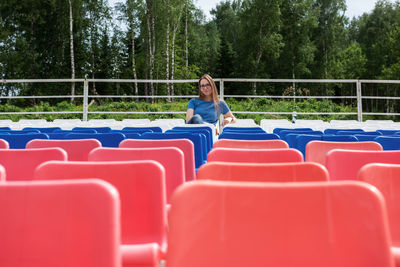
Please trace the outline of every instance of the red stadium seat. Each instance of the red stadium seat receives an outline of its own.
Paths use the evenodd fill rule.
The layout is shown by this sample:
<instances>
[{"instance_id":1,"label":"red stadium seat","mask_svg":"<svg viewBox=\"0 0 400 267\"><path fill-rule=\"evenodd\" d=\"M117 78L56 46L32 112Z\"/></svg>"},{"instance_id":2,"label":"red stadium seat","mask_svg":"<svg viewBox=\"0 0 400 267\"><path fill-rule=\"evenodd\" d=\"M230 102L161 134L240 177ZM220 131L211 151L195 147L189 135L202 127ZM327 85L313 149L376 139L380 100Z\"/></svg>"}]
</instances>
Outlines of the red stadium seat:
<instances>
[{"instance_id":1,"label":"red stadium seat","mask_svg":"<svg viewBox=\"0 0 400 267\"><path fill-rule=\"evenodd\" d=\"M369 163L381 163L400 164L400 151L366 151L334 149L327 154L326 159L326 166L332 181L339 180L357 180L358 173L363 166Z\"/></svg>"},{"instance_id":2,"label":"red stadium seat","mask_svg":"<svg viewBox=\"0 0 400 267\"><path fill-rule=\"evenodd\" d=\"M195 169L194 150L194 146L192 142L187 139L155 139L151 140L139 139L124 139L119 145L120 148L147 148L154 147L152 148L163 147L175 147L183 151L184 156L185 166L185 181L191 181L195 179Z\"/></svg>"},{"instance_id":3,"label":"red stadium seat","mask_svg":"<svg viewBox=\"0 0 400 267\"><path fill-rule=\"evenodd\" d=\"M42 163L50 160L54 160L67 161L67 153L63 149L59 148L41 148L39 149L0 149L0 164L5 168L7 181L16 181L31 180L34 175L34 169Z\"/></svg>"},{"instance_id":4,"label":"red stadium seat","mask_svg":"<svg viewBox=\"0 0 400 267\"><path fill-rule=\"evenodd\" d=\"M288 144L285 141L281 140L245 140L225 139L219 139L214 143L213 148L221 147L226 148L234 148L255 149L270 149L285 148L289 148Z\"/></svg>"},{"instance_id":5,"label":"red stadium seat","mask_svg":"<svg viewBox=\"0 0 400 267\"><path fill-rule=\"evenodd\" d=\"M73 179L98 178L108 182L114 186L118 191L121 199L121 236L123 256L123 266L152 266L157 267L162 255L165 251L166 247L166 210L165 187L165 170L160 164L154 161L94 162L60 162L52 161L45 163L38 167L35 173L35 179L45 180L62 179Z\"/></svg>"},{"instance_id":6,"label":"red stadium seat","mask_svg":"<svg viewBox=\"0 0 400 267\"><path fill-rule=\"evenodd\" d=\"M183 266L200 267L208 266L212 267L271 266L287 267L291 266L304 267L384 267L393 266L393 257L391 253L389 232L383 197L375 188L367 184L354 181L332 183L322 182L288 183L271 183L204 181L198 181L184 185L177 190L171 202L171 210L169 216L169 226L168 249L166 263L166 267L179 267Z\"/></svg>"},{"instance_id":7,"label":"red stadium seat","mask_svg":"<svg viewBox=\"0 0 400 267\"><path fill-rule=\"evenodd\" d=\"M69 162L70 161L88 161L88 155L93 148L101 147L101 143L98 140L94 139L67 140L53 140L39 139L35 139L28 142L26 146L27 149L36 148L40 148L59 147L63 149L67 152Z\"/></svg>"},{"instance_id":8,"label":"red stadium seat","mask_svg":"<svg viewBox=\"0 0 400 267\"><path fill-rule=\"evenodd\" d=\"M270 182L293 182L316 181L329 181L329 176L325 167L316 163L307 163L303 162L299 163L242 163L220 162L209 162L200 167L197 173L197 179L203 179L233 181L247 181Z\"/></svg>"},{"instance_id":9,"label":"red stadium seat","mask_svg":"<svg viewBox=\"0 0 400 267\"><path fill-rule=\"evenodd\" d=\"M0 139L0 149L9 149L9 144L6 140L2 139Z\"/></svg>"},{"instance_id":10,"label":"red stadium seat","mask_svg":"<svg viewBox=\"0 0 400 267\"><path fill-rule=\"evenodd\" d=\"M316 162L321 164L325 166L326 164L326 154L330 151L334 149L360 150L377 151L383 151L382 147L379 143L371 141L365 142L343 142L321 141L310 141L306 146L305 161L310 162Z\"/></svg>"},{"instance_id":11,"label":"red stadium seat","mask_svg":"<svg viewBox=\"0 0 400 267\"><path fill-rule=\"evenodd\" d=\"M23 182L9 182L0 184L0 234L1 238L0 247L0 266L9 267L48 267L63 266L86 267L119 267L121 262L119 247L120 237L119 215L120 211L118 192L110 185L102 181L91 179L93 180L69 181Z\"/></svg>"},{"instance_id":12,"label":"red stadium seat","mask_svg":"<svg viewBox=\"0 0 400 267\"><path fill-rule=\"evenodd\" d=\"M376 187L383 195L386 201L386 206L387 210L393 249L396 260L396 266L400 266L400 165L394 164L389 164L371 163L362 167L357 177L362 181L366 182Z\"/></svg>"},{"instance_id":13,"label":"red stadium seat","mask_svg":"<svg viewBox=\"0 0 400 267\"><path fill-rule=\"evenodd\" d=\"M255 163L272 163L295 162L302 162L303 158L302 154L296 149L245 149L223 148L215 148L209 152L207 160L209 162L217 161L230 162Z\"/></svg>"},{"instance_id":14,"label":"red stadium seat","mask_svg":"<svg viewBox=\"0 0 400 267\"><path fill-rule=\"evenodd\" d=\"M0 182L2 182L6 181L6 174L5 169L4 167L0 165Z\"/></svg>"},{"instance_id":15,"label":"red stadium seat","mask_svg":"<svg viewBox=\"0 0 400 267\"><path fill-rule=\"evenodd\" d=\"M170 197L177 187L185 182L184 177L185 172L183 152L177 148L167 147L160 148L98 148L93 150L89 155L89 161L115 161L148 160L154 160L162 164L165 170L165 176L167 197L167 201L169 204Z\"/></svg>"}]
</instances>

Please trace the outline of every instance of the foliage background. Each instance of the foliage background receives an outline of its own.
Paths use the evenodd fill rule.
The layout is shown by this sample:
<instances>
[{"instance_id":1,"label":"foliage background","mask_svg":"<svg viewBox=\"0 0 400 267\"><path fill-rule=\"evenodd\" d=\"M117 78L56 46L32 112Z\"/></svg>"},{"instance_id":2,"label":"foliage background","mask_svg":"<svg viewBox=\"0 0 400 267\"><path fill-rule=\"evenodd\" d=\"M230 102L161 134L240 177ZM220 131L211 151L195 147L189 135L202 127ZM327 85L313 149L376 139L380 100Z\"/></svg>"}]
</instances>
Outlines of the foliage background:
<instances>
[{"instance_id":1,"label":"foliage background","mask_svg":"<svg viewBox=\"0 0 400 267\"><path fill-rule=\"evenodd\" d=\"M334 79L400 79L400 1L379 0L372 11L359 17L350 19L345 16L346 0L223 0L211 11L212 19L207 21L202 11L195 6L194 0L128 0L111 7L106 0L49 0L43 1L21 0L0 1L0 79L46 79L59 78L138 79L196 79L206 72L217 78ZM232 83L226 85L225 94L256 95L286 95L298 90L304 95L355 96L355 87L344 84L302 84L300 88L287 84ZM196 85L105 83L90 83L90 95L192 95L197 93ZM82 94L82 84L77 84L75 89L68 83L46 84L42 83L10 84L0 83L0 96L21 95L36 96ZM371 99L363 102L363 110L367 112L397 112L400 107L399 101ZM363 96L399 96L399 85L368 84L363 87ZM7 107L11 109L47 106L38 99L20 99L16 101L1 99L2 109ZM352 108L352 102L341 100L330 104ZM61 100L45 100L51 108L57 108ZM284 111L285 106L280 101L270 103L266 106L277 105L277 110ZM325 105L323 100L317 107L323 110ZM79 98L70 100L79 106ZM295 106L289 101L292 110L302 105ZM104 105L100 100L92 105ZM253 105L257 108L262 109L262 105Z\"/></svg>"}]
</instances>

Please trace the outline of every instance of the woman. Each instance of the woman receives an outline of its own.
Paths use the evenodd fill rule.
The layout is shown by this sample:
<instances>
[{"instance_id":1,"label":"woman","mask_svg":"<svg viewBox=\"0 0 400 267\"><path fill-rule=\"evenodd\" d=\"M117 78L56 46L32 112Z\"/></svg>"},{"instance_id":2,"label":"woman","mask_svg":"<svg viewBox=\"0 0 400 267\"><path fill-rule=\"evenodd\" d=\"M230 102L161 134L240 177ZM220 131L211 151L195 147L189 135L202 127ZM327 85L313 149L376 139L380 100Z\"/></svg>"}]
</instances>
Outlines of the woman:
<instances>
[{"instance_id":1,"label":"woman","mask_svg":"<svg viewBox=\"0 0 400 267\"><path fill-rule=\"evenodd\" d=\"M195 98L190 100L188 104L186 115L186 123L191 124L200 124L205 122L210 123L216 125L220 114L224 114L224 119L221 126L236 122L236 119L224 101L219 100L217 89L214 81L210 75L206 74L200 78L199 83L199 98Z\"/></svg>"}]
</instances>

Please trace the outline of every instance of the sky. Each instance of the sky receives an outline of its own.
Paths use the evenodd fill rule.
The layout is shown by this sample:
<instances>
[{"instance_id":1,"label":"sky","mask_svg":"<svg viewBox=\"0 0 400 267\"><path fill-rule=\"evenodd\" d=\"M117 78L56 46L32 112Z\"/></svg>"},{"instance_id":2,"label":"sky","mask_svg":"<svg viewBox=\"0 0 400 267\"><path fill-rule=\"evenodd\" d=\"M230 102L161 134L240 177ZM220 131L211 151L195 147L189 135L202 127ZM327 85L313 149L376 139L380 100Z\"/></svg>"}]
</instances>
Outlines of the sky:
<instances>
[{"instance_id":1,"label":"sky","mask_svg":"<svg viewBox=\"0 0 400 267\"><path fill-rule=\"evenodd\" d=\"M366 12L368 13L373 10L376 1L378 0L346 0L347 6L347 8L346 15L350 18L359 16ZM212 8L215 8L216 4L220 2L222 0L195 0L196 4L196 6L203 10L203 12L207 15L205 16L209 19L211 18L209 12Z\"/></svg>"}]
</instances>

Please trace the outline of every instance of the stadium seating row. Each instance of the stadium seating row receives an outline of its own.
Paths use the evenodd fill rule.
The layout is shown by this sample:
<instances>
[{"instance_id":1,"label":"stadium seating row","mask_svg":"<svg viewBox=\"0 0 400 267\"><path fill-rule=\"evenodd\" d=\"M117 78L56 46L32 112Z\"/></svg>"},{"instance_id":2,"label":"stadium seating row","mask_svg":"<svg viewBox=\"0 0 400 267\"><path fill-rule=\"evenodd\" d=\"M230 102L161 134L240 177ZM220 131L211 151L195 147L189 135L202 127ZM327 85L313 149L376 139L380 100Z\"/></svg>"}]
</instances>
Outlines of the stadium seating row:
<instances>
[{"instance_id":1,"label":"stadium seating row","mask_svg":"<svg viewBox=\"0 0 400 267\"><path fill-rule=\"evenodd\" d=\"M400 264L399 249L400 235L396 185L396 171L400 151L384 151L378 142L339 142L311 141L306 146L306 157L283 140L251 140L213 139L208 130L199 128L201 141L201 165L195 174L195 147L192 141L185 139L188 146L180 142L181 138L173 140L127 139L119 143L117 148L103 147L98 140L31 140L26 149L9 149L6 142L0 152L0 181L0 212L15 221L0 223L0 236L5 237L5 257L1 251L0 266L58 266L56 260L81 266L104 266L98 263L99 258L111 266L159 266L161 260L165 260L167 266L243 266L259 264L290 266L294 262L299 266L393 266L394 260ZM29 161L36 161L29 174L20 175L19 182L12 182L10 168L14 165L16 171L27 169ZM80 156L68 151L70 142L72 151L81 149L77 143L88 141L92 142ZM86 230L102 216L107 216L106 224L110 229L104 230L104 224ZM11 235L21 229L28 235L16 234L18 242L33 245L22 247L11 240ZM56 227L40 222L52 217L54 212ZM24 215L25 220L16 214L17 210L29 211L30 216ZM67 238L75 231L83 235L81 244L79 237ZM51 157L39 162L45 151L51 151ZM226 127L221 134L232 134L237 130ZM79 201L86 201L84 205L72 211ZM82 196L95 195L91 203ZM94 220L83 220L94 212ZM43 207L30 209L27 203ZM81 157L79 161L71 160L72 155ZM13 161L8 155L18 151ZM104 231L105 236L91 237ZM23 159L23 154L37 152ZM108 208L104 212L98 208L104 205ZM175 135L179 136L182 129L176 129ZM20 180L42 180L27 183ZM103 242L102 246L90 242ZM27 252L32 246L38 249ZM249 127L248 131L260 131ZM76 197L72 203L66 201ZM14 200L18 205L10 206ZM41 204L46 201L54 204ZM99 251L105 254L98 257Z\"/></svg>"}]
</instances>

